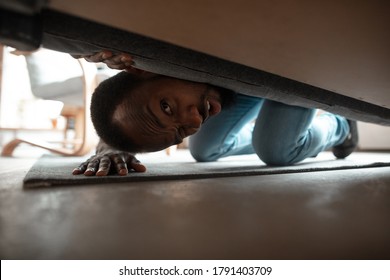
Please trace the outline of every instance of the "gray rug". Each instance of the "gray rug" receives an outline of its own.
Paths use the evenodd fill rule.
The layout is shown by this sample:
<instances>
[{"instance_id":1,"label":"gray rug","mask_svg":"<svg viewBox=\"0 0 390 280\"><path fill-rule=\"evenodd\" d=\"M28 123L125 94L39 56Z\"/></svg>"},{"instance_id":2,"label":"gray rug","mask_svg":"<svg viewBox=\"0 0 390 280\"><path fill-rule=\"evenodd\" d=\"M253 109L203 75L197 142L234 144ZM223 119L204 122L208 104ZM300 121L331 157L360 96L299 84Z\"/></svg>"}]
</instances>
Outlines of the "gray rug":
<instances>
[{"instance_id":1,"label":"gray rug","mask_svg":"<svg viewBox=\"0 0 390 280\"><path fill-rule=\"evenodd\" d=\"M255 155L231 157L216 162L206 163L198 163L194 161L188 153L178 151L171 156L160 153L137 156L146 166L148 170L144 173L131 172L126 176L111 175L104 177L87 177L83 175L72 175L72 170L85 160L84 158L76 157L62 157L49 155L45 155L38 160L29 171L24 180L24 188L48 187L64 185L97 184L161 180L195 179L225 177L240 176L248 176L293 173L337 170L357 168L364 168L390 166L390 153L355 153L346 159L342 160L336 160L332 154L328 152L322 153L316 158L308 159L296 165L283 167L273 167L267 166L258 159Z\"/></svg>"}]
</instances>

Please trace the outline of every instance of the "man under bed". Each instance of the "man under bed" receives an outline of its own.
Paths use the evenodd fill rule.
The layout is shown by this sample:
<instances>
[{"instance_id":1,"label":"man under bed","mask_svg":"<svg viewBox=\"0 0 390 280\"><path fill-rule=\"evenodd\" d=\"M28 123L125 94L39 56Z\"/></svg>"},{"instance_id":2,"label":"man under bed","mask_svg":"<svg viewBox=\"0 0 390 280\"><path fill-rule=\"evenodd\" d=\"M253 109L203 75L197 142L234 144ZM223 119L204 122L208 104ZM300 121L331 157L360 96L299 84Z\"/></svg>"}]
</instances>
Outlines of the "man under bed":
<instances>
[{"instance_id":1,"label":"man under bed","mask_svg":"<svg viewBox=\"0 0 390 280\"><path fill-rule=\"evenodd\" d=\"M223 157L256 153L261 160L269 165L291 165L310 157L314 157L324 150L331 149L337 158L345 158L355 150L358 140L356 122L330 113L318 113L316 109L293 106L257 97L248 96L215 86L168 77L132 68L132 57L127 54L113 55L109 50L89 56L82 56L90 62L104 62L111 68L125 70L101 83L96 89L92 97L91 110L92 121L100 138L95 155L73 170L73 175L83 174L87 176L105 176L112 172L122 175L127 175L129 171L146 172L146 167L136 158L136 154L141 153L158 151L179 143L189 136L189 149L193 157L198 161L215 161Z\"/></svg>"}]
</instances>

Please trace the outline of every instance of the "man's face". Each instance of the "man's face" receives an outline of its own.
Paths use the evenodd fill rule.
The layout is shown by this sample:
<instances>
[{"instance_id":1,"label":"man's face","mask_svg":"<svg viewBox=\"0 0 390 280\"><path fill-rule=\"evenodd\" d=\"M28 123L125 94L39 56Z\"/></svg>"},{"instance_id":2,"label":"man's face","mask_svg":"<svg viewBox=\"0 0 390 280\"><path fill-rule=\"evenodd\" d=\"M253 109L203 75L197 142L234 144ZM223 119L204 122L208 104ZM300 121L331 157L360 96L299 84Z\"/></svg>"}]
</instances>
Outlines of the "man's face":
<instances>
[{"instance_id":1,"label":"man's face","mask_svg":"<svg viewBox=\"0 0 390 280\"><path fill-rule=\"evenodd\" d=\"M161 76L159 77L146 80L132 92L129 102L123 103L117 107L113 117L120 125L129 139L139 146L144 148L143 152L149 152L161 150L175 144L181 143L185 137L189 136L197 132L201 126L208 118L218 114L221 110L221 98L219 93L206 84L197 83Z\"/></svg>"}]
</instances>

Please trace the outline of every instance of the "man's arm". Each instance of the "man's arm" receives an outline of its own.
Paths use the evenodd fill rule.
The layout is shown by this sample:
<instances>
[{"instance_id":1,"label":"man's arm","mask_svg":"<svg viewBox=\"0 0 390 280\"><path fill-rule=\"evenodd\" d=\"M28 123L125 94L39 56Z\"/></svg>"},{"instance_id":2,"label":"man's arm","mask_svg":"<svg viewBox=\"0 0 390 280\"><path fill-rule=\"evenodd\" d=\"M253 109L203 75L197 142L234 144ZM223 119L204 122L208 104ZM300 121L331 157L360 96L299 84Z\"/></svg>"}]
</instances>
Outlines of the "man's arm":
<instances>
[{"instance_id":1,"label":"man's arm","mask_svg":"<svg viewBox=\"0 0 390 280\"><path fill-rule=\"evenodd\" d=\"M134 155L130 153L117 150L104 143L101 139L97 145L96 154L91 157L86 161L82 163L76 168L73 171L73 175L83 174L87 176L107 176L110 171L115 172L119 175L124 176L128 174L129 170L133 170L136 172L145 172L146 168Z\"/></svg>"}]
</instances>

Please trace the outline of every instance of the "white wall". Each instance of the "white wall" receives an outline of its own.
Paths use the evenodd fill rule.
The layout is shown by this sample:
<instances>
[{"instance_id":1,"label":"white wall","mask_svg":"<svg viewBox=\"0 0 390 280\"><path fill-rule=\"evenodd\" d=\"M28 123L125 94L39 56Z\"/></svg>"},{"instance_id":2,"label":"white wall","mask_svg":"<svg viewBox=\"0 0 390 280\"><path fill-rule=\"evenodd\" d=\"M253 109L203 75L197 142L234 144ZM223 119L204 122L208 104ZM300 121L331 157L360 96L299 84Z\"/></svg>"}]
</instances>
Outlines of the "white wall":
<instances>
[{"instance_id":1,"label":"white wall","mask_svg":"<svg viewBox=\"0 0 390 280\"><path fill-rule=\"evenodd\" d=\"M359 148L361 149L386 150L390 150L390 126L381 126L368 123L358 122L359 138L360 136L359 144Z\"/></svg>"}]
</instances>

